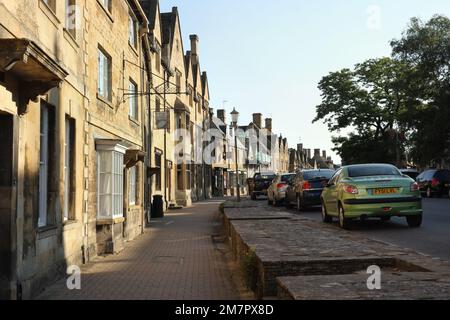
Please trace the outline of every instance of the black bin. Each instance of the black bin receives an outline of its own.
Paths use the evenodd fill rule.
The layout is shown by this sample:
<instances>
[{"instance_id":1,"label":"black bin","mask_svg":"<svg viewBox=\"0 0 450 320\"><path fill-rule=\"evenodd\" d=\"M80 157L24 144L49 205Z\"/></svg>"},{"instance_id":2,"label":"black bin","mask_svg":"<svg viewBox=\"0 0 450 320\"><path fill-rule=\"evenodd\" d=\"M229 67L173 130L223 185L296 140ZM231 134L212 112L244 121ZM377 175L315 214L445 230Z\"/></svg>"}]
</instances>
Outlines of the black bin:
<instances>
[{"instance_id":1,"label":"black bin","mask_svg":"<svg viewBox=\"0 0 450 320\"><path fill-rule=\"evenodd\" d=\"M154 218L163 218L164 216L164 208L163 210L164 205L163 200L163 196L159 195L154 195L153 197L152 212L151 217Z\"/></svg>"}]
</instances>

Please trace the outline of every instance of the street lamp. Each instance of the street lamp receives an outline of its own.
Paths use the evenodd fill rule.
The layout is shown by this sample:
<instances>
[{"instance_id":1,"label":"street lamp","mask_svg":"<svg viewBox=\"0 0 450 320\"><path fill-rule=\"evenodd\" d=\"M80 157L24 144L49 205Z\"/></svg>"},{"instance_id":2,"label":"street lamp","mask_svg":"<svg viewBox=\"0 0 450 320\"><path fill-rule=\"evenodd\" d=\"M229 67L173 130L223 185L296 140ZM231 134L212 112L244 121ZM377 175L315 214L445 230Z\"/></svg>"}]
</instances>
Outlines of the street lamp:
<instances>
[{"instance_id":1,"label":"street lamp","mask_svg":"<svg viewBox=\"0 0 450 320\"><path fill-rule=\"evenodd\" d=\"M235 155L236 175L237 196L237 202L241 202L240 189L239 176L238 155L238 146L237 141L238 143L237 134L239 115L239 111L238 113L234 107L231 113L232 121L232 125L234 129L235 147Z\"/></svg>"}]
</instances>

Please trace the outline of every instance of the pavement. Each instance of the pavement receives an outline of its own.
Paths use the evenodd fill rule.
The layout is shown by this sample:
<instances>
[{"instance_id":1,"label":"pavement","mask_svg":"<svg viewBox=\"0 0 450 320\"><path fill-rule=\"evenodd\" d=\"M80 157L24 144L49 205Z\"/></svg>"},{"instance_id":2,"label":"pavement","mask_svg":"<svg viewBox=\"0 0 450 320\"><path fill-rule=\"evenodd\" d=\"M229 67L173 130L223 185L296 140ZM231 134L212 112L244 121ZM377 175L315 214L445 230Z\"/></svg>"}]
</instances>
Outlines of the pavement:
<instances>
[{"instance_id":1,"label":"pavement","mask_svg":"<svg viewBox=\"0 0 450 320\"><path fill-rule=\"evenodd\" d=\"M150 229L142 236L126 245L125 249L120 254L97 258L96 260L82 267L81 290L68 291L65 278L48 288L36 299L43 300L235 300L240 298L239 292L233 284L231 272L228 268L224 253L218 247L214 240L220 233L221 224L218 220L218 208L221 201L207 201L194 204L191 208L169 212L164 219L153 221Z\"/></svg>"},{"instance_id":2,"label":"pavement","mask_svg":"<svg viewBox=\"0 0 450 320\"><path fill-rule=\"evenodd\" d=\"M423 227L416 229L409 228L404 218L394 218L389 222L384 222L377 220L370 220L363 222L357 221L353 223L352 233L362 235L373 239L390 243L407 248L438 258L450 261L450 198L433 198L431 199L423 199L424 217ZM297 214L302 217L308 218L317 221L321 221L321 211L320 207L310 208L304 212L300 213L295 210L288 210L283 207L279 208L274 208L274 211L283 211ZM333 225L338 228L336 219ZM265 202L261 199L261 203Z\"/></svg>"}]
</instances>

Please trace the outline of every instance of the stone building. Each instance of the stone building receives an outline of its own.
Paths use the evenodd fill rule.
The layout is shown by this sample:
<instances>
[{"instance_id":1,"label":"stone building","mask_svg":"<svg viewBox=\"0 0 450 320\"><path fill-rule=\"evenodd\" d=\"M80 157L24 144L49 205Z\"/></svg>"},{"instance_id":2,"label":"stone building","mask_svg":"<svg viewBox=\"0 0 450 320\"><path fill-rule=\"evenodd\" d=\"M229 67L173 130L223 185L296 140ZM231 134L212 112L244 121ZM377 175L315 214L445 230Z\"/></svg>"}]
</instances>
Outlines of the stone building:
<instances>
[{"instance_id":1,"label":"stone building","mask_svg":"<svg viewBox=\"0 0 450 320\"><path fill-rule=\"evenodd\" d=\"M0 186L1 190L0 205L0 265L1 269L0 296L7 298L30 298L45 286L65 272L68 265L81 265L99 254L120 251L124 241L130 240L143 231L143 189L144 129L146 100L139 94L146 86L146 58L149 49L142 37L147 31L148 22L137 0L103 1L0 1L0 109L1 135L7 148L1 155Z\"/></svg>"}]
</instances>

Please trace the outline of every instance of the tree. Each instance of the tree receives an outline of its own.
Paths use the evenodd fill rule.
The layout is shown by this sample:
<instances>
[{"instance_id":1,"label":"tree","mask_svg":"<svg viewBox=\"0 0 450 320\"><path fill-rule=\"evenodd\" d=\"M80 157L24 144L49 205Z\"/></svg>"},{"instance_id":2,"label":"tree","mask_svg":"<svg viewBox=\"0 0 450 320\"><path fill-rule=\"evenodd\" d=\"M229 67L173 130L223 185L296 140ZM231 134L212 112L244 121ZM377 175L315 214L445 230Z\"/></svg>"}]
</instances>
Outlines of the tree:
<instances>
[{"instance_id":1,"label":"tree","mask_svg":"<svg viewBox=\"0 0 450 320\"><path fill-rule=\"evenodd\" d=\"M339 132L344 129L353 129L354 132L347 137L336 137L333 141L336 146L336 150L347 164L351 163L372 162L376 159L383 162L398 163L401 159L403 144L401 140L403 128L397 120L407 110L409 105L418 104L408 96L409 85L408 78L410 72L407 65L400 61L385 57L387 58L372 59L356 65L354 70L344 69L340 71L331 73L318 84L322 94L322 102L317 108L317 115L313 122L323 120L331 132ZM393 138L391 132L396 132Z\"/></svg>"},{"instance_id":2,"label":"tree","mask_svg":"<svg viewBox=\"0 0 450 320\"><path fill-rule=\"evenodd\" d=\"M414 84L415 89L414 96L424 103L412 107L400 120L412 131L410 138L412 146L411 154L417 162L424 166L432 162L439 164L445 159L450 158L450 61L450 19L444 16L437 15L425 23L416 18L412 19L408 28L403 34L401 39L391 41L394 59L401 61L411 70L411 80Z\"/></svg>"}]
</instances>

